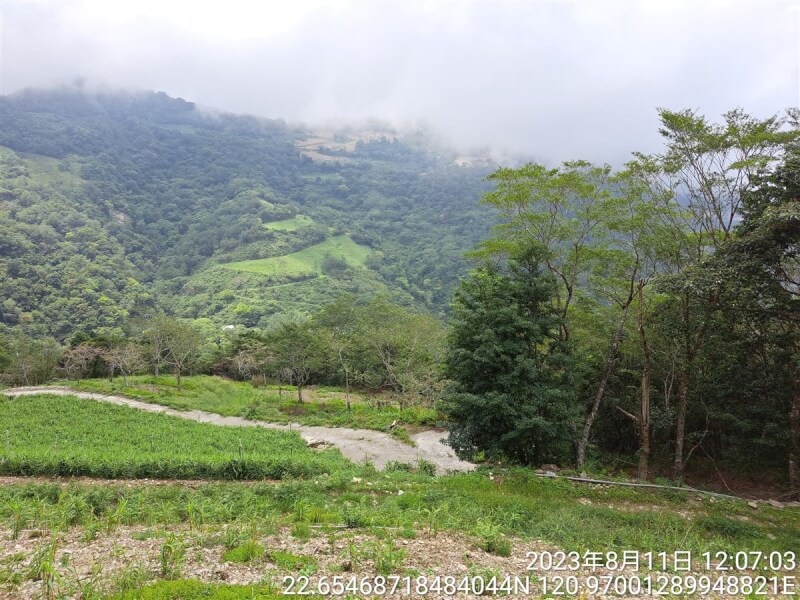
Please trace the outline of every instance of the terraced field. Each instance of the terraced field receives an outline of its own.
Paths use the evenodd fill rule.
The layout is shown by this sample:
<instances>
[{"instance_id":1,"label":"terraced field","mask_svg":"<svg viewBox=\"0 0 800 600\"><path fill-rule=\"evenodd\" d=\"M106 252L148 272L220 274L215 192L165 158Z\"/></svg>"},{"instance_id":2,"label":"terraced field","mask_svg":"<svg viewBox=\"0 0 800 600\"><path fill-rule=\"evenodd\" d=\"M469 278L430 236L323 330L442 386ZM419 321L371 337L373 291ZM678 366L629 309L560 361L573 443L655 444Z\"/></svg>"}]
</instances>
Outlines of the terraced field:
<instances>
[{"instance_id":1,"label":"terraced field","mask_svg":"<svg viewBox=\"0 0 800 600\"><path fill-rule=\"evenodd\" d=\"M291 254L261 259L228 263L220 265L228 269L270 275L278 275L296 277L322 275L322 263L326 256L342 260L352 267L364 266L367 257L373 252L369 248L357 244L346 234L329 238L325 241Z\"/></svg>"}]
</instances>

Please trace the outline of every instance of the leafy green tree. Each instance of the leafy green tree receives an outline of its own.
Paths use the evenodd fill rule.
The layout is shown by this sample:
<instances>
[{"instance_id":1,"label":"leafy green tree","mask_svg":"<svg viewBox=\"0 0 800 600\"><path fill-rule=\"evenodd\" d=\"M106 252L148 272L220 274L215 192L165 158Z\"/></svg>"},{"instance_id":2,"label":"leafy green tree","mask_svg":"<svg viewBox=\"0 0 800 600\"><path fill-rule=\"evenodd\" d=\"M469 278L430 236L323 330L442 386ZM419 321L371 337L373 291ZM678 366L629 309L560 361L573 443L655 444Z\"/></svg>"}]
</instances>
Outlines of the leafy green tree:
<instances>
[{"instance_id":1,"label":"leafy green tree","mask_svg":"<svg viewBox=\"0 0 800 600\"><path fill-rule=\"evenodd\" d=\"M11 362L10 345L5 335L0 334L0 373L2 373L8 366Z\"/></svg>"},{"instance_id":2,"label":"leafy green tree","mask_svg":"<svg viewBox=\"0 0 800 600\"><path fill-rule=\"evenodd\" d=\"M656 189L670 191L688 207L683 213L685 232L673 262L674 276L665 283L672 296L680 325L676 334L681 340L678 375L678 391L673 468L673 476L682 480L686 459L686 422L692 378L697 366L696 362L718 309L721 292L719 282L697 273L695 269L732 237L736 223L741 219L744 199L753 189L756 176L777 162L787 146L797 136L797 132L784 129L785 120L776 116L759 120L738 109L725 113L721 124L709 123L705 117L689 110L677 112L661 109L659 114L666 146L664 153L647 159L659 166L658 175L651 180Z\"/></svg>"},{"instance_id":3,"label":"leafy green tree","mask_svg":"<svg viewBox=\"0 0 800 600\"><path fill-rule=\"evenodd\" d=\"M462 457L470 457L477 450L503 455L524 463L568 460L571 450L572 430L580 413L570 377L570 360L567 343L559 335L562 317L553 300L557 292L553 278L542 265L541 253L530 251L509 261L504 268L489 264L470 273L457 290L452 307L452 320L443 372L450 381L443 404L451 423L448 442Z\"/></svg>"},{"instance_id":4,"label":"leafy green tree","mask_svg":"<svg viewBox=\"0 0 800 600\"><path fill-rule=\"evenodd\" d=\"M608 181L612 171L607 165L599 167L584 161L572 161L554 169L530 163L518 168L500 168L486 179L496 184L495 189L484 196L481 202L498 209L500 223L494 227L494 237L481 243L477 255L506 255L536 243L543 251L542 264L556 281L554 302L561 318L560 330L563 341L570 338L569 313L581 284L597 259L597 248L606 241L597 237L597 231L609 199Z\"/></svg>"},{"instance_id":5,"label":"leafy green tree","mask_svg":"<svg viewBox=\"0 0 800 600\"><path fill-rule=\"evenodd\" d=\"M730 321L746 323L745 333L751 340L761 334L768 338L770 363L758 378L763 379L770 372L785 373L787 382L784 386L773 386L769 393L774 396L775 390L787 389L788 437L788 477L791 490L800 496L800 233L800 144L791 144L780 165L776 169L755 178L755 186L743 199L743 219L736 227L733 236L703 268L704 277L724 281L719 304Z\"/></svg>"},{"instance_id":6,"label":"leafy green tree","mask_svg":"<svg viewBox=\"0 0 800 600\"><path fill-rule=\"evenodd\" d=\"M60 346L53 338L35 339L18 332L11 336L9 346L11 360L6 372L11 383L21 383L27 385L39 385L52 379L55 373L62 355L62 350Z\"/></svg>"},{"instance_id":7,"label":"leafy green tree","mask_svg":"<svg viewBox=\"0 0 800 600\"><path fill-rule=\"evenodd\" d=\"M303 403L303 389L310 381L313 375L320 370L323 352L321 340L309 324L288 323L267 337L269 348L275 355L274 366L275 372L279 379L297 387L298 402Z\"/></svg>"}]
</instances>

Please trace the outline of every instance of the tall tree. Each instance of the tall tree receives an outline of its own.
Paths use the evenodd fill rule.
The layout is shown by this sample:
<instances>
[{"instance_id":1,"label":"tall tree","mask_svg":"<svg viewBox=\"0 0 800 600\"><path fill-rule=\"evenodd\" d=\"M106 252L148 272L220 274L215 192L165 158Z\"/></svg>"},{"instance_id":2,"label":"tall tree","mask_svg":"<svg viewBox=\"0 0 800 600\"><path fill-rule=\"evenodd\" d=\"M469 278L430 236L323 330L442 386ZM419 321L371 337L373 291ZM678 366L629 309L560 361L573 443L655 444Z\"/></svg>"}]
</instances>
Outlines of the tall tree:
<instances>
[{"instance_id":1,"label":"tall tree","mask_svg":"<svg viewBox=\"0 0 800 600\"><path fill-rule=\"evenodd\" d=\"M659 113L661 124L660 132L666 143L665 153L649 158L660 166L660 176L651 180L659 191L670 189L677 199L687 205L684 221L687 232L674 264L680 271L673 277L668 288L674 296L680 324L681 352L679 367L673 474L676 479L682 480L685 466L686 417L692 379L698 355L705 339L714 313L719 307L719 287L707 279L702 286L692 278L693 269L729 239L740 217L744 197L753 187L754 176L766 169L780 157L787 143L796 137L794 132L783 130L784 120L776 116L759 120L737 109L723 115L724 122L720 124L709 123L704 117L688 110L677 112L661 109Z\"/></svg>"},{"instance_id":2,"label":"tall tree","mask_svg":"<svg viewBox=\"0 0 800 600\"><path fill-rule=\"evenodd\" d=\"M715 277L725 282L721 309L742 315L756 324L757 331L770 331L770 336L780 347L776 367L789 370L792 386L788 410L789 436L788 469L790 487L794 494L800 495L800 144L791 144L780 166L771 172L755 178L754 187L743 199L743 219L734 230L736 234L705 268Z\"/></svg>"},{"instance_id":3,"label":"tall tree","mask_svg":"<svg viewBox=\"0 0 800 600\"><path fill-rule=\"evenodd\" d=\"M445 375L451 382L445 394L443 405L452 423L448 443L462 456L470 457L475 450L504 455L525 463L565 460L570 450L570 423L577 415L574 393L569 381L570 372L567 344L560 336L561 315L554 305L556 287L552 276L541 265L543 258L539 252L531 250L508 261L504 268L490 264L473 271L462 283L455 296L445 364Z\"/></svg>"},{"instance_id":4,"label":"tall tree","mask_svg":"<svg viewBox=\"0 0 800 600\"><path fill-rule=\"evenodd\" d=\"M355 297L350 295L343 295L313 316L314 324L318 327L324 344L333 356L345 383L345 396L347 411L351 410L350 388L354 378L358 372L358 357L363 341L362 337L363 325Z\"/></svg>"},{"instance_id":5,"label":"tall tree","mask_svg":"<svg viewBox=\"0 0 800 600\"><path fill-rule=\"evenodd\" d=\"M612 170L607 166L598 167L584 161L564 162L560 168L550 169L538 164L527 164L517 169L501 168L487 178L496 184L495 189L484 196L481 202L492 206L498 210L501 223L494 228L495 237L481 244L477 256L516 252L535 243L543 249L542 263L556 280L555 303L561 318L560 335L565 342L570 336L568 313L578 291L578 286L589 271L596 256L596 245L601 242L596 234L608 197L608 179Z\"/></svg>"}]
</instances>

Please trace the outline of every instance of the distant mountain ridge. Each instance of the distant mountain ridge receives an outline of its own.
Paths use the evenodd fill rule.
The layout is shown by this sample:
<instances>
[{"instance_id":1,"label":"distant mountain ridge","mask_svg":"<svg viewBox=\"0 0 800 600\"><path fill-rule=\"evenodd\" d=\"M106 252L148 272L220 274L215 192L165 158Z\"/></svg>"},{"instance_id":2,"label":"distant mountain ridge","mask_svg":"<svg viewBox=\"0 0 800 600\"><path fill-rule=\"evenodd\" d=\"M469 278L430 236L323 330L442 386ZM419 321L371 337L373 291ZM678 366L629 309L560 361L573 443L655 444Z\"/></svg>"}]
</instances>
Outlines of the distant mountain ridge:
<instances>
[{"instance_id":1,"label":"distant mountain ridge","mask_svg":"<svg viewBox=\"0 0 800 600\"><path fill-rule=\"evenodd\" d=\"M444 314L454 285L466 267L462 254L487 234L493 220L489 211L477 204L487 185L482 178L494 168L490 161L458 161L458 155L427 146L423 137L408 139L392 132L313 131L274 120L201 111L192 103L160 93L89 93L75 87L0 96L0 325L63 338L76 329L114 331L128 319L160 308L179 316L207 319L212 323L263 326L312 312L341 293L390 295L398 302Z\"/></svg>"}]
</instances>

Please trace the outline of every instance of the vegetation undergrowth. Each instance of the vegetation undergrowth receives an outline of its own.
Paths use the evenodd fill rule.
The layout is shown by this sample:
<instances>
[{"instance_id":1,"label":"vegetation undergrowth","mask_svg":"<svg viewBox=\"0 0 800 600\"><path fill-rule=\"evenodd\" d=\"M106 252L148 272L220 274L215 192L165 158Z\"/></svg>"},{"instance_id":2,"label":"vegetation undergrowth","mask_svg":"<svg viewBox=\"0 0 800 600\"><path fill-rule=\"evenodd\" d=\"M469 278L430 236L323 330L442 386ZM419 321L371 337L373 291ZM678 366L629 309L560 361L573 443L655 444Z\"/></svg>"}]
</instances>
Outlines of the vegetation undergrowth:
<instances>
[{"instance_id":1,"label":"vegetation undergrowth","mask_svg":"<svg viewBox=\"0 0 800 600\"><path fill-rule=\"evenodd\" d=\"M689 493L646 491L613 487L575 484L565 480L540 479L522 467L488 477L485 471L434 478L418 472L394 471L353 478L349 472L340 472L311 479L274 484L208 483L193 488L177 484L141 486L41 483L0 487L0 519L13 533L28 529L62 530L72 526L113 528L119 525L230 524L296 527L302 524L305 535L316 535L320 530L309 525L347 525L352 528L398 528L430 535L440 531L464 532L476 538L476 546L502 555L508 552L507 538L538 539L567 550L687 550L694 551L793 550L800 544L800 513L761 506L756 512L744 502L720 500Z\"/></svg>"}]
</instances>

